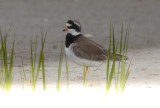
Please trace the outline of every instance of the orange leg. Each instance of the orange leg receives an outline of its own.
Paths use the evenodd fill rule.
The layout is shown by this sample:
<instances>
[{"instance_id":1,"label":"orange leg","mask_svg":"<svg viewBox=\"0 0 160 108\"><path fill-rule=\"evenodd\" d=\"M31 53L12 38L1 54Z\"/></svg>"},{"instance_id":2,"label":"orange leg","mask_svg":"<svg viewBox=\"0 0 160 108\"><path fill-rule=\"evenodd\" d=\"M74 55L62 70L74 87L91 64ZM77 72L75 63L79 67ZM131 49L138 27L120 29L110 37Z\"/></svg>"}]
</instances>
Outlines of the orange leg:
<instances>
[{"instance_id":1,"label":"orange leg","mask_svg":"<svg viewBox=\"0 0 160 108\"><path fill-rule=\"evenodd\" d=\"M85 77L86 77L88 70L88 66L86 66Z\"/></svg>"}]
</instances>

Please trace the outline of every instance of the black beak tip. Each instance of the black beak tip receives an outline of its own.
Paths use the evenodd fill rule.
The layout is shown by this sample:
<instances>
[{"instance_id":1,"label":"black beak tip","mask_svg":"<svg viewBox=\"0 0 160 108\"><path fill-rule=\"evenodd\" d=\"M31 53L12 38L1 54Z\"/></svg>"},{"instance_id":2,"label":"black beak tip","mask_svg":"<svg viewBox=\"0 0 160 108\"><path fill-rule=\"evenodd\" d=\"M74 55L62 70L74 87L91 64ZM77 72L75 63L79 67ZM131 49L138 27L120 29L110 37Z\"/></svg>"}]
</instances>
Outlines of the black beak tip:
<instances>
[{"instance_id":1,"label":"black beak tip","mask_svg":"<svg viewBox=\"0 0 160 108\"><path fill-rule=\"evenodd\" d=\"M61 30L64 32L65 30L66 29Z\"/></svg>"}]
</instances>

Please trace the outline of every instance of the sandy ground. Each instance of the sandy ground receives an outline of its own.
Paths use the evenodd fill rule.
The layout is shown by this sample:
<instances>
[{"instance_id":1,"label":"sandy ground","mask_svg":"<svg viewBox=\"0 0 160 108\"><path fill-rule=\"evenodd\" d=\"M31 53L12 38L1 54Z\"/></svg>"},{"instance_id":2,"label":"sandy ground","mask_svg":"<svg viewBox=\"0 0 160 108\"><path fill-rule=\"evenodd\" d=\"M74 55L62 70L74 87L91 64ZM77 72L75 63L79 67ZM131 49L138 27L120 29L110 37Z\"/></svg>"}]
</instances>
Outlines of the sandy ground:
<instances>
[{"instance_id":1,"label":"sandy ground","mask_svg":"<svg viewBox=\"0 0 160 108\"><path fill-rule=\"evenodd\" d=\"M150 50L146 49L142 51L141 49L137 50L130 50L128 51L128 55L131 59L133 56L133 59L131 63L131 69L130 67L131 73L127 82L127 86L131 86L141 88L151 88L155 89L156 88L160 88L160 75L159 71L160 69L159 65L160 65L159 61L160 59L158 53L160 53L160 50L157 50L157 47L155 47L151 49ZM98 67L93 67L89 68L88 77L88 82L85 84L89 87L96 87L105 88L106 74L106 64L104 64L96 70L97 68ZM46 62L46 81L48 85L48 87L53 86L51 87L56 87L58 72L58 66L59 62L54 60ZM80 66L73 63L74 62L69 61L69 81L70 85L73 85L77 84L82 86L83 84L83 67ZM20 84L21 86L21 80L19 74L19 69L18 67L14 67L14 72L15 72L14 76L14 80L15 84ZM63 59L62 71L62 75L61 79L64 80L64 86L66 86L66 73L65 62ZM25 63L24 67L27 74L28 80L29 82L29 75L30 71L29 66L29 60L27 65L27 63ZM41 85L42 78L41 74L40 72L38 81ZM130 61L127 61L126 67L128 67ZM141 56L144 55L146 56Z\"/></svg>"},{"instance_id":2,"label":"sandy ground","mask_svg":"<svg viewBox=\"0 0 160 108\"><path fill-rule=\"evenodd\" d=\"M3 32L12 24L11 30L7 42L9 48L12 44L13 38L13 34L17 35L16 36L15 50L14 67L14 84L21 85L18 66L22 65L21 64L21 56L23 59L28 80L29 82L29 75L30 39L35 40L36 35L38 35L38 39L40 43L40 35L42 30L47 32L47 37L45 49L45 54L46 76L47 88L56 88L57 76L57 70L59 53L62 41L64 41L65 37L65 33L62 32L62 30L65 26L66 21L69 19L76 19L80 21L82 25L82 31L84 34L89 33L93 35L92 39L97 42L101 44L107 48L109 36L109 25L111 20L114 23L116 39L118 41L123 20L125 30L130 23L130 37L129 42L128 57L133 59L131 66L131 73L127 82L126 88L129 87L152 89L160 89L160 56L159 58L160 50L160 25L159 21L160 17L160 1L158 0L93 0L0 0L0 25ZM88 77L89 79L88 83L87 83L89 87L97 87L105 89L105 63L95 72L95 68L90 68ZM83 85L83 68L69 61L70 88L74 90L75 89L73 85ZM65 65L63 62L62 77L63 79L65 75ZM42 79L41 73L37 82L40 84ZM64 82L64 87L66 87L66 78ZM38 49L39 52L39 46Z\"/></svg>"}]
</instances>

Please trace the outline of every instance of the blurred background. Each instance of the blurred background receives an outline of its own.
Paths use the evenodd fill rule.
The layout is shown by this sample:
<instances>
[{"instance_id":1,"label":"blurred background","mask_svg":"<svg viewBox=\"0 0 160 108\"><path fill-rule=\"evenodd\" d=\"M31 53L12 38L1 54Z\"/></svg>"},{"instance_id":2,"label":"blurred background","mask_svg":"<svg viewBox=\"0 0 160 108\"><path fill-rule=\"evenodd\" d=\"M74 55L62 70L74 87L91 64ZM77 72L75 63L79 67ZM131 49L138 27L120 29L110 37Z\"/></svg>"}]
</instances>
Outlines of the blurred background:
<instances>
[{"instance_id":1,"label":"blurred background","mask_svg":"<svg viewBox=\"0 0 160 108\"><path fill-rule=\"evenodd\" d=\"M10 34L14 34L15 32L16 38L16 46L17 46L16 50L26 50L30 48L28 44L31 39L35 39L36 34L40 34L41 30L46 31L47 33L47 40L46 44L48 50L55 49L59 49L61 41L65 39L65 33L62 32L62 30L65 26L66 21L70 19L76 19L81 23L82 27L82 34L88 34L88 33L93 35L92 39L99 43L100 43L104 46L109 44L107 42L109 34L109 28L110 20L114 24L116 35L116 40L118 40L120 36L120 32L123 20L124 28L130 25L130 33L129 48L134 49L155 47L160 45L160 0L118 0L120 1L114 0L79 0L0 0L0 24L2 31L12 25L11 29ZM10 44L13 38L13 35L11 35L8 40Z\"/></svg>"}]
</instances>

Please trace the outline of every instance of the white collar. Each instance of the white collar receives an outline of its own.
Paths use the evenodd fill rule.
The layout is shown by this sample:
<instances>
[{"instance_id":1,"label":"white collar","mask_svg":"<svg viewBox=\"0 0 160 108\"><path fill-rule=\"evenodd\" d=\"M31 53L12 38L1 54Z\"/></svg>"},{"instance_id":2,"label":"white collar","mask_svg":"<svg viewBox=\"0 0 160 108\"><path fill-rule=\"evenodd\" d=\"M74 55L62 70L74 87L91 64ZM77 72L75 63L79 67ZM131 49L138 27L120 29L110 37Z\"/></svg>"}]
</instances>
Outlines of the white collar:
<instances>
[{"instance_id":1,"label":"white collar","mask_svg":"<svg viewBox=\"0 0 160 108\"><path fill-rule=\"evenodd\" d=\"M81 32L78 32L73 29L69 29L68 32L69 33L75 36L81 34Z\"/></svg>"}]
</instances>

